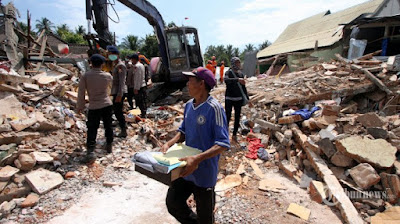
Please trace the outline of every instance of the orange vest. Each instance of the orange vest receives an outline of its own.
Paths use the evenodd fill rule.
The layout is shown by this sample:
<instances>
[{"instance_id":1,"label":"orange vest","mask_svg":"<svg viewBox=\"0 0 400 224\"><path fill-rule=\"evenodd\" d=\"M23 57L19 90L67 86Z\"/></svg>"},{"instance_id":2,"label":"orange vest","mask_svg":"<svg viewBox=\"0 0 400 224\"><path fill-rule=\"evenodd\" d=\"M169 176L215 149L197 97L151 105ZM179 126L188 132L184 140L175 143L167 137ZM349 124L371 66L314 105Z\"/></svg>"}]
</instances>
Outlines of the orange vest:
<instances>
[{"instance_id":1,"label":"orange vest","mask_svg":"<svg viewBox=\"0 0 400 224\"><path fill-rule=\"evenodd\" d=\"M220 68L220 81L223 82L224 78L224 70L225 66L223 65L221 65Z\"/></svg>"},{"instance_id":2,"label":"orange vest","mask_svg":"<svg viewBox=\"0 0 400 224\"><path fill-rule=\"evenodd\" d=\"M210 70L214 73L214 77L216 73L217 61L216 60L212 60L212 62L213 70Z\"/></svg>"},{"instance_id":3,"label":"orange vest","mask_svg":"<svg viewBox=\"0 0 400 224\"><path fill-rule=\"evenodd\" d=\"M207 64L206 67L208 69L214 73L214 77L215 75L214 70L216 69L211 65L213 64Z\"/></svg>"}]
</instances>

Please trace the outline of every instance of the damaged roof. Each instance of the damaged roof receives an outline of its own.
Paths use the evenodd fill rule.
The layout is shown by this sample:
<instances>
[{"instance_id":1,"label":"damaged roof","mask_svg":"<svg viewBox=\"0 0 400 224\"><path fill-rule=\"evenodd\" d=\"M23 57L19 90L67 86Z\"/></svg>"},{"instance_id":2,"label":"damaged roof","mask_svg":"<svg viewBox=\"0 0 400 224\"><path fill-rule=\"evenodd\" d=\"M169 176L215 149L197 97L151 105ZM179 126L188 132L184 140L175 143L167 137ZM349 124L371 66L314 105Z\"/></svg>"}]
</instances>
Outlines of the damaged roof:
<instances>
[{"instance_id":1,"label":"damaged roof","mask_svg":"<svg viewBox=\"0 0 400 224\"><path fill-rule=\"evenodd\" d=\"M283 53L291 52L308 49L313 49L318 41L318 47L322 47L331 46L342 38L343 32L343 26L338 24L347 24L363 14L368 14L375 13L384 4L385 0L373 0L366 2L335 13L331 14L329 10L289 25L273 44L257 53L257 58L264 58Z\"/></svg>"}]
</instances>

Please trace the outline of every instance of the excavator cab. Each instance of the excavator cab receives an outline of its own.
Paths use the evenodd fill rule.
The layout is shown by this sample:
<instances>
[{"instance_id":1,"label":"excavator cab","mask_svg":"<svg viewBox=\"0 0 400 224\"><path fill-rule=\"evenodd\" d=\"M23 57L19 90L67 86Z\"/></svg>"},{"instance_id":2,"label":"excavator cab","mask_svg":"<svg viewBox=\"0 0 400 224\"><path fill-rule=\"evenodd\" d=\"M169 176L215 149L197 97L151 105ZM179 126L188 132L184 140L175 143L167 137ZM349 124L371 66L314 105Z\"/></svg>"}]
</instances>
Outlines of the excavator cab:
<instances>
[{"instance_id":1,"label":"excavator cab","mask_svg":"<svg viewBox=\"0 0 400 224\"><path fill-rule=\"evenodd\" d=\"M166 34L168 49L170 65L170 75L171 81L178 81L183 78L181 74L182 71L189 71L202 65L203 61L199 44L197 30L192 27L174 27L165 30Z\"/></svg>"}]
</instances>

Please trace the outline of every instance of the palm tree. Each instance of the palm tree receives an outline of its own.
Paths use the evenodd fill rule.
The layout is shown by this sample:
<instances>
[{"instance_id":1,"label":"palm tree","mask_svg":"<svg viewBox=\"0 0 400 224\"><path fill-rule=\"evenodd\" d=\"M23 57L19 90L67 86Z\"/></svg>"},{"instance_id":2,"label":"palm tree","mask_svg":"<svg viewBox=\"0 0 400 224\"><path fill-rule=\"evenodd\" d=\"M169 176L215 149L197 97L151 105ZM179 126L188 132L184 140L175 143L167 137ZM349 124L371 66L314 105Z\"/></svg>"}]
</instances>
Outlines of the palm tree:
<instances>
[{"instance_id":1,"label":"palm tree","mask_svg":"<svg viewBox=\"0 0 400 224\"><path fill-rule=\"evenodd\" d=\"M70 31L70 30L67 24L62 24L56 27L56 31L57 35L61 37L67 33L71 32Z\"/></svg>"},{"instance_id":2,"label":"palm tree","mask_svg":"<svg viewBox=\"0 0 400 224\"><path fill-rule=\"evenodd\" d=\"M123 38L121 43L120 46L121 48L128 49L136 51L140 48L141 44L141 42L138 37L138 36L133 35L129 35L124 38Z\"/></svg>"},{"instance_id":3,"label":"palm tree","mask_svg":"<svg viewBox=\"0 0 400 224\"><path fill-rule=\"evenodd\" d=\"M75 29L75 32L80 35L84 35L86 32L86 31L83 25L79 25L78 28Z\"/></svg>"},{"instance_id":4,"label":"palm tree","mask_svg":"<svg viewBox=\"0 0 400 224\"><path fill-rule=\"evenodd\" d=\"M259 46L259 50L261 50L271 45L271 42L268 40L265 41L261 44Z\"/></svg>"},{"instance_id":5,"label":"palm tree","mask_svg":"<svg viewBox=\"0 0 400 224\"><path fill-rule=\"evenodd\" d=\"M247 44L245 47L244 52L249 52L254 51L255 47L253 44Z\"/></svg>"},{"instance_id":6,"label":"palm tree","mask_svg":"<svg viewBox=\"0 0 400 224\"><path fill-rule=\"evenodd\" d=\"M45 17L43 17L39 20L36 20L36 28L38 31L38 33L42 32L44 29L46 33L47 33L51 32L55 27L53 23Z\"/></svg>"}]
</instances>

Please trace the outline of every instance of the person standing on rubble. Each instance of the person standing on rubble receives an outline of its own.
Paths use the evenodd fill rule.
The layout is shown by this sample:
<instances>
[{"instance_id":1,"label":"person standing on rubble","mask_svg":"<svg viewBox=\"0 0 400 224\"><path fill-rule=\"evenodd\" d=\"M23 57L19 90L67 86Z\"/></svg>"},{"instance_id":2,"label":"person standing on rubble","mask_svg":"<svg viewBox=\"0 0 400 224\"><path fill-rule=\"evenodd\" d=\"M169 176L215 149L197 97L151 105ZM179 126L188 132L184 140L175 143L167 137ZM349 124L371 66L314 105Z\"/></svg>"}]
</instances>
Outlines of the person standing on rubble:
<instances>
[{"instance_id":1,"label":"person standing on rubble","mask_svg":"<svg viewBox=\"0 0 400 224\"><path fill-rule=\"evenodd\" d=\"M87 150L87 154L83 162L91 162L95 160L94 151L96 140L97 132L100 123L100 119L102 119L105 130L106 141L107 143L105 148L108 153L112 152L113 133L112 124L112 102L108 95L107 88L111 83L113 79L110 73L101 70L101 65L105 62L105 58L98 54L93 54L90 59L92 69L85 73L81 78L79 84L77 107L77 112L80 113L85 109L85 92L87 91L89 98L89 107L87 125L87 140L86 144Z\"/></svg>"},{"instance_id":2,"label":"person standing on rubble","mask_svg":"<svg viewBox=\"0 0 400 224\"><path fill-rule=\"evenodd\" d=\"M220 68L220 83L222 84L224 81L224 70L225 68L224 61L221 61Z\"/></svg>"},{"instance_id":3,"label":"person standing on rubble","mask_svg":"<svg viewBox=\"0 0 400 224\"><path fill-rule=\"evenodd\" d=\"M136 67L132 62L130 56L127 56L128 60L127 73L126 81L127 89L127 100L130 106L130 110L134 109L133 105L134 91L134 72L136 68Z\"/></svg>"},{"instance_id":4,"label":"person standing on rubble","mask_svg":"<svg viewBox=\"0 0 400 224\"><path fill-rule=\"evenodd\" d=\"M224 80L226 84L225 101L225 107L227 119L229 124L231 118L232 108L233 107L235 111L234 129L232 137L233 141L237 142L237 134L239 126L240 119L241 113L241 109L243 105L244 97L248 97L247 90L245 86L245 81L243 73L240 71L241 67L241 60L237 57L233 57L231 60L231 66L229 70L225 74Z\"/></svg>"},{"instance_id":5,"label":"person standing on rubble","mask_svg":"<svg viewBox=\"0 0 400 224\"><path fill-rule=\"evenodd\" d=\"M145 119L147 109L146 100L146 93L147 87L146 89L147 84L145 78L145 68L143 64L139 61L139 56L138 54L134 54L130 56L130 59L134 67L133 77L134 81L134 93L135 101L136 105L140 108L141 112L141 117Z\"/></svg>"},{"instance_id":6,"label":"person standing on rubble","mask_svg":"<svg viewBox=\"0 0 400 224\"><path fill-rule=\"evenodd\" d=\"M219 102L209 94L211 90L216 84L214 77L211 71L202 67L200 67L192 72L184 72L182 73L190 79L187 83L190 96L194 98L186 103L184 111L184 119L178 130L178 134L162 146L161 151L165 152L173 145L178 142L186 142L186 145L204 151L198 155L181 158L180 161L186 161L187 163L180 175L181 177L172 182L167 194L166 203L169 213L175 217L180 223L201 223L203 224L214 223L215 194L214 189L216 183L218 171L218 162L220 154L224 151L230 148L229 134L225 114L223 108ZM196 214L189 208L186 202L189 197L193 192L196 203Z\"/></svg>"},{"instance_id":7,"label":"person standing on rubble","mask_svg":"<svg viewBox=\"0 0 400 224\"><path fill-rule=\"evenodd\" d=\"M112 73L113 77L113 81L112 85L111 94L113 97L113 105L114 113L119 123L121 131L117 137L125 138L127 135L125 118L123 112L123 103L127 92L126 81L127 70L126 66L122 60L120 60L119 54L119 50L114 46L107 46L108 55L108 59L112 61L113 65Z\"/></svg>"}]
</instances>

